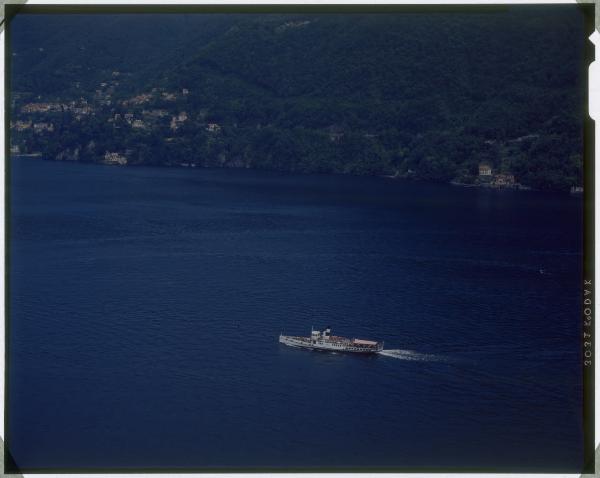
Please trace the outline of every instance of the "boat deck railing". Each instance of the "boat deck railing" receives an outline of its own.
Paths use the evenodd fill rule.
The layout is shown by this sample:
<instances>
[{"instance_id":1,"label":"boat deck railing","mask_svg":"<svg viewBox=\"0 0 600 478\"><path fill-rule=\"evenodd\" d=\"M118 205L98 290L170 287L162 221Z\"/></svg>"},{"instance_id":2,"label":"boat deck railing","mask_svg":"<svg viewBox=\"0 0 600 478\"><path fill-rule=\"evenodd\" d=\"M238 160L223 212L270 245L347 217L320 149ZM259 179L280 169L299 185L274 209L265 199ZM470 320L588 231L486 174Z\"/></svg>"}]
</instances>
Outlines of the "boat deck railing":
<instances>
[{"instance_id":1,"label":"boat deck railing","mask_svg":"<svg viewBox=\"0 0 600 478\"><path fill-rule=\"evenodd\" d=\"M337 344L341 344L358 349L372 350L381 348L381 345L378 343L374 345L358 344L354 343L353 339L349 339L344 337L333 336L325 340L319 337L317 344L332 342ZM312 344L313 342L310 337L291 336L287 336L287 338L308 344Z\"/></svg>"}]
</instances>

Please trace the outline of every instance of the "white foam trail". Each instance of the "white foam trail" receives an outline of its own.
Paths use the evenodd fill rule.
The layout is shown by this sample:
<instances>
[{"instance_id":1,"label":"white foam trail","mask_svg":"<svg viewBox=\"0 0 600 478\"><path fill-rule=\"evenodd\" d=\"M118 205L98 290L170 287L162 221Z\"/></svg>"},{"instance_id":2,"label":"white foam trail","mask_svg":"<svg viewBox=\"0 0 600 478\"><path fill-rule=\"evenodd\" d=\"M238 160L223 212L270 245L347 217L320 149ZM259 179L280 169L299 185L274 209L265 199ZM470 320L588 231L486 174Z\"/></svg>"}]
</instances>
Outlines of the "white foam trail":
<instances>
[{"instance_id":1,"label":"white foam trail","mask_svg":"<svg viewBox=\"0 0 600 478\"><path fill-rule=\"evenodd\" d=\"M412 361L440 362L448 361L445 357L440 356L431 354L423 354L413 351L409 350L393 349L385 349L378 354L385 356L403 360Z\"/></svg>"}]
</instances>

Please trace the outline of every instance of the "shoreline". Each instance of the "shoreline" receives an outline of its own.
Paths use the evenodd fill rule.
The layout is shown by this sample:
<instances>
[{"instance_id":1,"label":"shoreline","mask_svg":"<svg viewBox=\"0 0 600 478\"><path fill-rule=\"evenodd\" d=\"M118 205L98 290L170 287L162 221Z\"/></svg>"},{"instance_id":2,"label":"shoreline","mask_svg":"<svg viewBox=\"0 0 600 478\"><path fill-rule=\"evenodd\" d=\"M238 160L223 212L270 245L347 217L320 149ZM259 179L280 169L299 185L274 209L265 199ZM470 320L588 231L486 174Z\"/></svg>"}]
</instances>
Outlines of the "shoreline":
<instances>
[{"instance_id":1,"label":"shoreline","mask_svg":"<svg viewBox=\"0 0 600 478\"><path fill-rule=\"evenodd\" d=\"M494 185L490 183L481 183L477 184L469 183L464 183L457 181L450 181L449 185L450 184L454 186L472 188L496 189L499 190L509 190L532 191L539 191L531 187L523 185L519 183L515 183L511 185Z\"/></svg>"},{"instance_id":2,"label":"shoreline","mask_svg":"<svg viewBox=\"0 0 600 478\"><path fill-rule=\"evenodd\" d=\"M475 184L471 183L464 183L457 181L439 182L413 177L409 177L401 175L383 175L379 174L367 175L356 174L341 172L311 172L273 169L223 166L225 167L192 165L191 163L181 164L152 164L134 163L123 164L88 161L46 159L46 161L63 163L61 162L106 166L131 167L147 167L156 168L206 170L224 170L228 169L237 170L243 170L266 171L274 173L301 175L327 175L336 176L367 177L391 180L401 180L421 183L434 184L444 184L457 187L497 190L529 191L536 192L546 192L562 194L565 193L575 197L584 195L582 193L572 193L568 191L558 190L545 190L537 189L517 183L513 185L505 186L495 186L488 183ZM9 158L28 158L30 159L43 158L43 153L10 153Z\"/></svg>"},{"instance_id":3,"label":"shoreline","mask_svg":"<svg viewBox=\"0 0 600 478\"><path fill-rule=\"evenodd\" d=\"M43 156L42 153L10 153L10 157L29 157L27 158L41 157Z\"/></svg>"}]
</instances>

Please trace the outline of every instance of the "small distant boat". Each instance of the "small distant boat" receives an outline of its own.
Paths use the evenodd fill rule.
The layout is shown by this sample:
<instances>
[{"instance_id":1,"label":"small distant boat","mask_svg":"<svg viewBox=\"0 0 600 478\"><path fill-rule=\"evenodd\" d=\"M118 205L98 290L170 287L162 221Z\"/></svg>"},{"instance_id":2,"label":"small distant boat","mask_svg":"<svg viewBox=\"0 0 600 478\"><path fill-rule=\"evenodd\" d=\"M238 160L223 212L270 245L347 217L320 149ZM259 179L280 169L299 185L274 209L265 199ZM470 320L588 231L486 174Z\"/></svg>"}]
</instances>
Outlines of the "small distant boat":
<instances>
[{"instance_id":1,"label":"small distant boat","mask_svg":"<svg viewBox=\"0 0 600 478\"><path fill-rule=\"evenodd\" d=\"M288 346L297 347L313 350L354 353L371 354L377 353L383 350L384 343L370 340L358 339L353 339L331 335L331 327L328 325L324 331L312 330L310 337L290 336L281 334L279 337L279 342Z\"/></svg>"}]
</instances>

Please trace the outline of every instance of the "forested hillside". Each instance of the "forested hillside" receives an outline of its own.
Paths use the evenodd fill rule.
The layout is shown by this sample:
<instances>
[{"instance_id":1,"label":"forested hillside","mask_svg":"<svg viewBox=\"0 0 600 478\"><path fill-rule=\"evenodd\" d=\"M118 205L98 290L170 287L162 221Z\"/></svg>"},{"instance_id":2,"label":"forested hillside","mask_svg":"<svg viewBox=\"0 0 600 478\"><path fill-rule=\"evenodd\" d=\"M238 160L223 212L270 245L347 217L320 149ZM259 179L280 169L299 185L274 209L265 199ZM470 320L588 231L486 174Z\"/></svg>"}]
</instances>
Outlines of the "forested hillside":
<instances>
[{"instance_id":1,"label":"forested hillside","mask_svg":"<svg viewBox=\"0 0 600 478\"><path fill-rule=\"evenodd\" d=\"M494 172L512 174L521 184L542 189L567 189L582 182L582 125L585 83L583 14L576 5L563 6L515 7L482 11L426 13L360 14L17 15L10 24L12 60L12 151L43 154L45 158L135 164L264 168L290 171L386 175L438 181L476 182L480 163L489 164Z\"/></svg>"}]
</instances>

